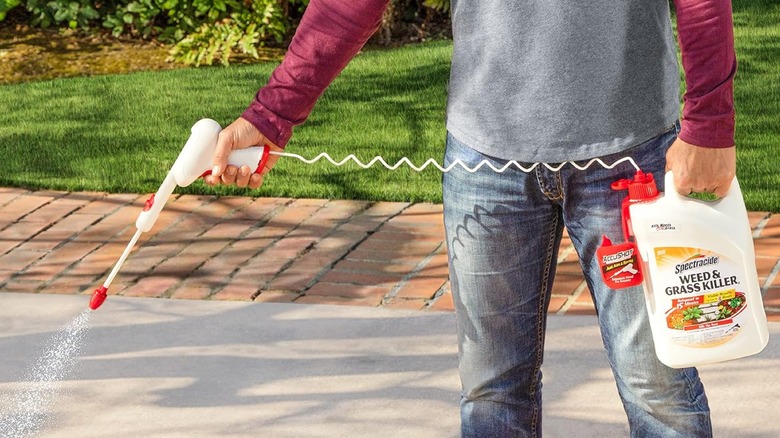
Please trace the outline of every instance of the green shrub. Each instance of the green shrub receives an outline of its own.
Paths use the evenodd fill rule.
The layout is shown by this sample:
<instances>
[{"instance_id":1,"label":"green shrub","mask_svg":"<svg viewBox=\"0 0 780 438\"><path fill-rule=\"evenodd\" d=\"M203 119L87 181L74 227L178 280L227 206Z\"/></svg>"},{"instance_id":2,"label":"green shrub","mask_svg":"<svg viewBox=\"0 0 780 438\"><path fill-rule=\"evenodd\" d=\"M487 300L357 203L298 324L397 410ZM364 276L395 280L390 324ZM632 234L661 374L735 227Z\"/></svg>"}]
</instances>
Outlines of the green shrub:
<instances>
[{"instance_id":1,"label":"green shrub","mask_svg":"<svg viewBox=\"0 0 780 438\"><path fill-rule=\"evenodd\" d=\"M188 35L174 46L171 52L171 59L188 65L211 65L218 61L227 66L234 54L251 56L258 59L257 47L264 45L268 41L273 40L280 43L287 34L290 23L286 17L282 8L276 0L253 0L250 10L232 13L230 17L213 24L202 24L200 28Z\"/></svg>"},{"instance_id":2,"label":"green shrub","mask_svg":"<svg viewBox=\"0 0 780 438\"><path fill-rule=\"evenodd\" d=\"M450 8L450 0L424 0L423 3L424 6L435 10L441 12L449 12Z\"/></svg>"},{"instance_id":3,"label":"green shrub","mask_svg":"<svg viewBox=\"0 0 780 438\"><path fill-rule=\"evenodd\" d=\"M145 38L154 37L163 42L177 42L206 23L215 23L227 17L233 12L240 12L247 9L246 3L236 0L134 0L127 3L118 5L115 9L107 14L102 24L116 36L124 35L137 36Z\"/></svg>"},{"instance_id":4,"label":"green shrub","mask_svg":"<svg viewBox=\"0 0 780 438\"><path fill-rule=\"evenodd\" d=\"M34 27L52 27L78 29L88 33L109 32L115 36L128 36L133 38L152 39L175 45L171 52L171 60L191 65L210 65L217 62L227 65L234 56L258 57L257 48L271 42L280 43L291 34L309 0L102 0L98 2L85 0L0 0L0 22L4 19L8 10L25 7L28 24ZM383 21L382 33L388 37L381 40L389 43L393 30L402 22L408 25L429 20L433 9L444 13L448 10L450 0L393 0Z\"/></svg>"},{"instance_id":5,"label":"green shrub","mask_svg":"<svg viewBox=\"0 0 780 438\"><path fill-rule=\"evenodd\" d=\"M171 52L171 59L187 65L211 65L218 60L224 65L228 65L231 57L236 52L258 58L257 47L261 42L260 34L255 23L242 23L235 19L229 18L215 24L204 24L195 32L187 36L175 45Z\"/></svg>"},{"instance_id":6,"label":"green shrub","mask_svg":"<svg viewBox=\"0 0 780 438\"><path fill-rule=\"evenodd\" d=\"M139 37L146 39L155 38L163 42L171 43L179 41L205 24L217 23L235 13L242 14L256 9L252 0L107 0L99 2L84 0L0 0L0 22L4 19L7 12L23 4L29 18L28 24L34 27L65 27L84 30L91 33L102 27L109 30L115 36L124 36ZM303 4L303 0L279 0L285 3ZM262 3L274 3L280 11L277 0L269 0Z\"/></svg>"},{"instance_id":7,"label":"green shrub","mask_svg":"<svg viewBox=\"0 0 780 438\"><path fill-rule=\"evenodd\" d=\"M0 0L0 21L4 20L7 12L12 9L21 4L21 0Z\"/></svg>"},{"instance_id":8,"label":"green shrub","mask_svg":"<svg viewBox=\"0 0 780 438\"><path fill-rule=\"evenodd\" d=\"M162 21L159 16L162 14L164 5L160 5L158 0L136 0L123 5L119 5L105 15L101 26L110 29L113 36L127 35L140 36L144 38L149 38L157 35L162 32Z\"/></svg>"},{"instance_id":9,"label":"green shrub","mask_svg":"<svg viewBox=\"0 0 780 438\"><path fill-rule=\"evenodd\" d=\"M60 27L66 26L71 29L80 28L89 28L91 23L100 16L97 10L90 1L82 0L74 1L76 0L27 0L26 7L31 16L31 20L30 24L34 26L47 28L53 25Z\"/></svg>"}]
</instances>

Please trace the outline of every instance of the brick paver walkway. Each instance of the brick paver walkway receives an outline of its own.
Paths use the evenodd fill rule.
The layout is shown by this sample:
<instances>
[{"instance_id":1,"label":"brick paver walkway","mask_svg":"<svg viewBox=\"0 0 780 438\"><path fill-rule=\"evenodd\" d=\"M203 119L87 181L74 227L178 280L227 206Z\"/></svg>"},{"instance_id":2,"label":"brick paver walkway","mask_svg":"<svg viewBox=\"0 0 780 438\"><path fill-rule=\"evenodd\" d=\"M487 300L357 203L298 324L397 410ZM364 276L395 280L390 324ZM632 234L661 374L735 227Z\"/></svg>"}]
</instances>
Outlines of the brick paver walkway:
<instances>
[{"instance_id":1,"label":"brick paver walkway","mask_svg":"<svg viewBox=\"0 0 780 438\"><path fill-rule=\"evenodd\" d=\"M214 197L179 195L170 200L152 231L144 234L111 287L108 294L181 299L233 300L341 304L411 309L451 311L454 305L449 291L446 251L441 220L441 206L432 204L237 197ZM135 231L134 222L147 196L76 193L0 188L0 291L36 293L88 294L103 282ZM750 212L758 270L770 319L780 321L780 214ZM593 306L569 238L563 237L549 312L561 314L594 314Z\"/></svg>"}]
</instances>

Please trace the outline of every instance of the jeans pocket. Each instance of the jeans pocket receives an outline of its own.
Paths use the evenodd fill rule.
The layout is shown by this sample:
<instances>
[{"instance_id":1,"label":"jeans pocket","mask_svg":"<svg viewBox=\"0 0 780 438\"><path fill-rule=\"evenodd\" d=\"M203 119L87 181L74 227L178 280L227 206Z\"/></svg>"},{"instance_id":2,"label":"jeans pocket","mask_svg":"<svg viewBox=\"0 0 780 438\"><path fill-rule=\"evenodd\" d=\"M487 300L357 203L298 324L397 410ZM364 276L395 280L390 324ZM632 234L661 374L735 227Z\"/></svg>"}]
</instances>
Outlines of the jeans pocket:
<instances>
[{"instance_id":1,"label":"jeans pocket","mask_svg":"<svg viewBox=\"0 0 780 438\"><path fill-rule=\"evenodd\" d=\"M457 165L453 169L464 170L462 166L466 167L470 169L474 169L486 160L490 160L490 158L468 146L456 138L450 133L448 131L446 142L445 161L444 166L448 167L454 163L458 162L463 164L461 166Z\"/></svg>"}]
</instances>

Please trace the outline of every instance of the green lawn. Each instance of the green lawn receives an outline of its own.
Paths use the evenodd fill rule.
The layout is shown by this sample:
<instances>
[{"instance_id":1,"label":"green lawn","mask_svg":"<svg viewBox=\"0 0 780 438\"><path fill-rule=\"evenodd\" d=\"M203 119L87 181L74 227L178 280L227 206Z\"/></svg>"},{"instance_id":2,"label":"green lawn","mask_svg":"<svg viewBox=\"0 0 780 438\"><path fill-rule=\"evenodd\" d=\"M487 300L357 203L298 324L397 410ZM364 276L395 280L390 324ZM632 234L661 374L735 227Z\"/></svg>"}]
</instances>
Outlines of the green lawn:
<instances>
[{"instance_id":1,"label":"green lawn","mask_svg":"<svg viewBox=\"0 0 780 438\"><path fill-rule=\"evenodd\" d=\"M89 77L0 86L0 152L5 158L5 171L0 174L0 185L65 190L87 190L142 193L155 191L189 135L189 127L200 118L211 117L226 126L244 109L258 87L264 83L275 65L262 65L190 69L111 76ZM431 157L440 160L443 152L445 100L451 45L445 41L388 50L367 51L356 58L321 99L307 123L296 130L289 150L311 158L325 150L337 159L353 153L365 161L378 154L392 162L406 155L419 164ZM780 38L780 4L773 0L734 0L737 49L740 65L735 88L738 116L738 175L749 209L780 211ZM361 169L351 164L340 168L323 162L311 166L284 157L262 188L251 195L441 202L440 173L432 168L418 174L409 170ZM244 190L222 188L215 190L198 182L183 191L191 193L249 193Z\"/></svg>"},{"instance_id":2,"label":"green lawn","mask_svg":"<svg viewBox=\"0 0 780 438\"><path fill-rule=\"evenodd\" d=\"M735 83L735 99L737 114L738 177L749 209L780 212L780 3L776 0L733 0L736 48L739 65Z\"/></svg>"},{"instance_id":3,"label":"green lawn","mask_svg":"<svg viewBox=\"0 0 780 438\"><path fill-rule=\"evenodd\" d=\"M156 190L189 135L189 129L199 118L210 117L225 126L241 113L271 73L274 63L249 66L219 67L69 79L0 86L0 100L4 107L0 114L0 152L5 158L5 171L0 174L0 185L67 190L92 190L116 192L147 192ZM445 41L422 46L383 51L369 51L357 57L348 69L324 95L306 125L297 130L289 149L310 158L325 150L337 159L353 153L365 161L379 154L392 161L406 155L416 162L442 155L444 106L451 48ZM282 159L257 195L275 196L431 201L440 201L440 174L433 169L420 174L406 170L388 171L375 168L357 171L355 166L334 167L328 164L305 165L294 159ZM191 193L215 193L213 189L198 182L185 190ZM244 190L220 188L219 193L248 193Z\"/></svg>"}]
</instances>

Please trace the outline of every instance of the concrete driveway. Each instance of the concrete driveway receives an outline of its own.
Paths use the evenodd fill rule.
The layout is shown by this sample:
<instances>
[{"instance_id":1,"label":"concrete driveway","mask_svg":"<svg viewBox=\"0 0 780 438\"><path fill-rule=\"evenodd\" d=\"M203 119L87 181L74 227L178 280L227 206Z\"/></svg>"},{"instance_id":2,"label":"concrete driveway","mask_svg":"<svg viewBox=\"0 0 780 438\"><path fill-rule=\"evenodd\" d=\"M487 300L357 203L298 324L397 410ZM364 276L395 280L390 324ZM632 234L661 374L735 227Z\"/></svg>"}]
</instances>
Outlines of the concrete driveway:
<instances>
[{"instance_id":1,"label":"concrete driveway","mask_svg":"<svg viewBox=\"0 0 780 438\"><path fill-rule=\"evenodd\" d=\"M110 297L104 306L90 316L91 327L73 373L57 385L57 397L42 415L41 437L54 437L454 437L458 435L458 382L453 314L344 306ZM594 316L550 316L545 368L545 404L544 431L546 437L626 437L625 418L604 357ZM749 358L701 368L713 410L716 437L763 438L780 436L780 422L776 417L780 385L780 323L771 323L772 338L765 352ZM29 385L21 381L40 353L45 342L87 307L88 296L0 293L0 418L14 414L13 394Z\"/></svg>"}]
</instances>

